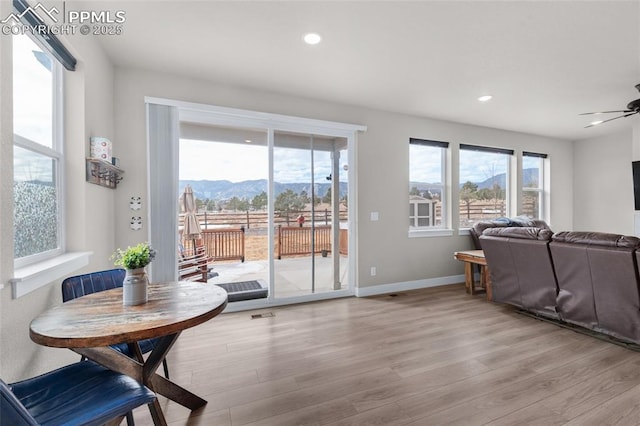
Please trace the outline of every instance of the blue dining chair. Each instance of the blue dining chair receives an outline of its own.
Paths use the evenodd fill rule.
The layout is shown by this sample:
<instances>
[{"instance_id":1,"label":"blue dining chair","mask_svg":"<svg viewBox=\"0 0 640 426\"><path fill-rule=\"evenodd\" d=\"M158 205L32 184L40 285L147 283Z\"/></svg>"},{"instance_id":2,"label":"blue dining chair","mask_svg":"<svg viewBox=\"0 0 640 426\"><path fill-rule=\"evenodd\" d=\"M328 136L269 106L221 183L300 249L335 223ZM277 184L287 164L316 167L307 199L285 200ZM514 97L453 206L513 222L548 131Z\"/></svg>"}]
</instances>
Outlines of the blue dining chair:
<instances>
[{"instance_id":1,"label":"blue dining chair","mask_svg":"<svg viewBox=\"0 0 640 426\"><path fill-rule=\"evenodd\" d=\"M112 269L66 278L62 283L62 297L64 302L90 294L115 288L122 287L125 274L125 269ZM146 339L138 342L143 355L154 349L159 339ZM126 343L120 343L122 344L112 345L112 348L134 359L136 354L133 354ZM166 358L163 362L164 375L169 380L169 372Z\"/></svg>"},{"instance_id":2,"label":"blue dining chair","mask_svg":"<svg viewBox=\"0 0 640 426\"><path fill-rule=\"evenodd\" d=\"M154 393L131 377L112 371L90 361L81 361L38 376L11 384L7 384L0 379L0 424L10 426L56 426L101 425L111 421L120 422L125 415L143 404L148 404L152 414L157 412L154 404L156 397Z\"/></svg>"}]
</instances>

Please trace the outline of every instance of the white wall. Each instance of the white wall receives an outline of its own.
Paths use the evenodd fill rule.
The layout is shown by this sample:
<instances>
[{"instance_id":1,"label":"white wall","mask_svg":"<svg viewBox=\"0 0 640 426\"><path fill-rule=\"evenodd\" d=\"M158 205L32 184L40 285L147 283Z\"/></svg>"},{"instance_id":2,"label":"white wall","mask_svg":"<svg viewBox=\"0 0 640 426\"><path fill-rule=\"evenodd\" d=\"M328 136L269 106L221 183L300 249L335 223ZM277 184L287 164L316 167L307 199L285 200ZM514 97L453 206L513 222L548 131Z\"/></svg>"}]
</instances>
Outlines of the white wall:
<instances>
[{"instance_id":1,"label":"white wall","mask_svg":"<svg viewBox=\"0 0 640 426\"><path fill-rule=\"evenodd\" d=\"M452 251L471 248L470 236L408 239L408 141L410 137L427 138L448 141L454 144L467 143L549 153L553 188L550 224L557 229L571 229L573 216L572 204L573 194L572 146L570 142L525 134L453 123L275 94L268 92L231 87L154 72L117 68L115 81L116 140L128 142L127 151L122 153L121 163L126 172L125 179L116 194L116 242L118 246L125 246L145 239L145 233L129 230L130 212L126 206L130 196L143 195L142 215L146 219L146 145L144 97L149 96L364 125L369 129L358 137L357 149L358 215L357 222L360 287L398 283L463 274L462 265L453 259ZM374 223L369 220L370 211L379 211L380 220ZM370 266L377 266L377 276L369 277ZM457 189L457 177L451 184ZM452 170L458 170L455 161Z\"/></svg>"},{"instance_id":2,"label":"white wall","mask_svg":"<svg viewBox=\"0 0 640 426\"><path fill-rule=\"evenodd\" d=\"M67 182L68 202L66 206L68 218L66 238L68 251L93 251L89 266L78 273L110 268L109 256L114 250L114 191L87 183L85 179L85 161L89 148L89 136L96 135L114 138L113 111L113 67L100 47L91 37L79 36L63 41L79 61L77 72L65 74L66 117L65 124L65 151L66 161L64 166ZM11 95L11 60L10 37L0 35L0 147L0 232L0 282L6 285L0 292L0 375L6 382L32 376L78 360L79 356L66 349L55 349L38 346L29 339L29 324L31 320L45 310L62 302L59 280L17 299L12 299L11 286L7 284L13 273L12 204L13 172ZM1 1L0 6L0 16L7 16L11 11L11 2ZM120 152L122 144L114 139L114 150Z\"/></svg>"},{"instance_id":3,"label":"white wall","mask_svg":"<svg viewBox=\"0 0 640 426\"><path fill-rule=\"evenodd\" d=\"M633 215L634 211L632 169L632 130L624 131L598 137L573 142L574 158L574 196L573 200L574 208L574 231L597 231L633 235L634 231Z\"/></svg>"}]
</instances>

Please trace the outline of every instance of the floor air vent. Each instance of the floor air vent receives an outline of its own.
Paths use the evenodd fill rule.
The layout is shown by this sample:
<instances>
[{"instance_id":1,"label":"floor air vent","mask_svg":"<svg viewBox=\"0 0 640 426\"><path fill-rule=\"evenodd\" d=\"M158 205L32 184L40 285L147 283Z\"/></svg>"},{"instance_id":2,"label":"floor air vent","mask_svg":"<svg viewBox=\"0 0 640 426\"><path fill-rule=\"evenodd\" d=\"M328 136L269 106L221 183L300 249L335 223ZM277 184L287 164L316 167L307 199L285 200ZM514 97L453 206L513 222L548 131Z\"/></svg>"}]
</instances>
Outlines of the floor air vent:
<instances>
[{"instance_id":1,"label":"floor air vent","mask_svg":"<svg viewBox=\"0 0 640 426\"><path fill-rule=\"evenodd\" d=\"M272 312L266 312L268 313L255 314L251 315L251 319L258 319L262 318L275 317L275 314Z\"/></svg>"}]
</instances>

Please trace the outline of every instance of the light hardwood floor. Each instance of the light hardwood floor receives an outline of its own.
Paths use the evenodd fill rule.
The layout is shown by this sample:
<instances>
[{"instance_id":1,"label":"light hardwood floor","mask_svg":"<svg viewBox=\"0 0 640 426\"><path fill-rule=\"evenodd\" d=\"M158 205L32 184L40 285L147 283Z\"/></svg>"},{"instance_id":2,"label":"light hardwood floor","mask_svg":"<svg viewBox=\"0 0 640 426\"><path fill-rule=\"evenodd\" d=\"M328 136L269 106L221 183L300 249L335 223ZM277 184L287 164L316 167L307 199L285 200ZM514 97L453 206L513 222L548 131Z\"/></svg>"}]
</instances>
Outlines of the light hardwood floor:
<instances>
[{"instance_id":1,"label":"light hardwood floor","mask_svg":"<svg viewBox=\"0 0 640 426\"><path fill-rule=\"evenodd\" d=\"M192 412L163 398L161 404L170 425L435 425L454 424L477 425L573 425L640 424L640 353L515 313L510 308L488 302L481 296L466 295L462 284L367 298L351 298L222 315L204 324L184 332L168 356L172 379L208 400L205 408ZM147 410L143 407L134 412L137 426L152 424ZM273 312L275 317L251 320L251 314Z\"/></svg>"}]
</instances>

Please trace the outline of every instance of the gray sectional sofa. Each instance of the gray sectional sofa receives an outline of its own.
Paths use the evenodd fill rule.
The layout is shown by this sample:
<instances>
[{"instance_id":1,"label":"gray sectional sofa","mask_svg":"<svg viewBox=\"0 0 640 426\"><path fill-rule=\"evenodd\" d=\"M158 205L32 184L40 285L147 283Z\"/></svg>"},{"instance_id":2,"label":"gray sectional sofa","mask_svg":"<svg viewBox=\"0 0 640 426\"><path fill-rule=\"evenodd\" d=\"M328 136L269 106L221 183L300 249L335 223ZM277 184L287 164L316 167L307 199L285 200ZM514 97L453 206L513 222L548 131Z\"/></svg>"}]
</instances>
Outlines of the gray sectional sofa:
<instances>
[{"instance_id":1,"label":"gray sectional sofa","mask_svg":"<svg viewBox=\"0 0 640 426\"><path fill-rule=\"evenodd\" d=\"M493 301L510 304L544 317L575 325L625 341L640 345L640 239L632 236L594 232L561 232L554 235L550 229L531 227L492 227L484 229L478 239L484 252L490 272Z\"/></svg>"}]
</instances>

